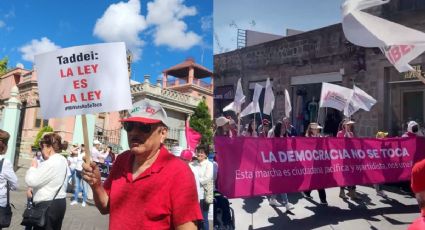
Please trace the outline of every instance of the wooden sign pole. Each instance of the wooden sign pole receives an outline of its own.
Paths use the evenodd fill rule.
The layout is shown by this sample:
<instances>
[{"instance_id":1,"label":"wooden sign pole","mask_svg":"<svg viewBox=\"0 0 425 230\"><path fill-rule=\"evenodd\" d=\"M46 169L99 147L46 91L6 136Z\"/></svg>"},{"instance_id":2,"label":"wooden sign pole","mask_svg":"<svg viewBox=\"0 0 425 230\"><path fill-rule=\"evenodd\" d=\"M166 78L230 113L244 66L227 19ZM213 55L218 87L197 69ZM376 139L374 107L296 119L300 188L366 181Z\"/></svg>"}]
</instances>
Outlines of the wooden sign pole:
<instances>
[{"instance_id":1,"label":"wooden sign pole","mask_svg":"<svg viewBox=\"0 0 425 230\"><path fill-rule=\"evenodd\" d=\"M82 120L83 136L84 140L85 158L85 162L90 164L91 160L91 154L90 150L87 126L87 119L85 114L84 114L80 116L82 116Z\"/></svg>"}]
</instances>

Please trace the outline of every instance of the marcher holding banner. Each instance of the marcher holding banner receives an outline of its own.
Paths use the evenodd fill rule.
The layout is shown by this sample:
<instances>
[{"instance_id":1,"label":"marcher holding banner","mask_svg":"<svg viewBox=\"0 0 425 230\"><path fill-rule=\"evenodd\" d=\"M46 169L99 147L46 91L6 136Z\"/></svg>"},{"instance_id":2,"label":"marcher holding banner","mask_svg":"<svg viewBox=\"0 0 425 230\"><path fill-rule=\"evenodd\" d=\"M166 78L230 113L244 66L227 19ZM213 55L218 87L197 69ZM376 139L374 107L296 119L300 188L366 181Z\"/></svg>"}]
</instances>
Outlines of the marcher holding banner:
<instances>
[{"instance_id":1,"label":"marcher holding banner","mask_svg":"<svg viewBox=\"0 0 425 230\"><path fill-rule=\"evenodd\" d=\"M337 132L337 137L352 138L354 137L353 126L354 123L355 125L355 122L347 118L342 122L341 130ZM356 186L347 186L348 191L347 195L351 197L353 199L360 199L357 194L355 190L356 190ZM340 187L340 192L339 196L343 199L345 199L347 198L345 194L344 187Z\"/></svg>"},{"instance_id":2,"label":"marcher holding banner","mask_svg":"<svg viewBox=\"0 0 425 230\"><path fill-rule=\"evenodd\" d=\"M216 130L214 136L223 136L232 137L232 134L230 130L230 120L223 116L216 118L215 122L216 126Z\"/></svg>"},{"instance_id":3,"label":"marcher holding banner","mask_svg":"<svg viewBox=\"0 0 425 230\"><path fill-rule=\"evenodd\" d=\"M322 137L321 133L320 135L320 130L323 128L317 123L313 123L315 122L311 123L310 123L307 129L305 137ZM318 189L319 199L320 197L321 204L326 205L327 205L326 193L325 189ZM306 190L308 191L304 191L303 194L304 195L309 198L313 198L311 196L311 190Z\"/></svg>"},{"instance_id":4,"label":"marcher holding banner","mask_svg":"<svg viewBox=\"0 0 425 230\"><path fill-rule=\"evenodd\" d=\"M282 137L282 133L283 127L282 122L277 122L275 127L274 129L273 136L269 136L269 138L275 137L279 138ZM282 193L281 196L285 206L286 210L289 210L287 211L294 209L294 206L290 203L288 198L287 193ZM271 195L269 199L269 205L274 206L282 206L282 204L281 203L277 201L277 196L275 195Z\"/></svg>"},{"instance_id":5,"label":"marcher holding banner","mask_svg":"<svg viewBox=\"0 0 425 230\"><path fill-rule=\"evenodd\" d=\"M195 221L202 220L202 216L197 197L197 193L194 176L188 165L176 157L167 150L164 144L168 131L166 112L159 103L145 99L134 104L129 117L120 121L127 133L130 149L118 156L108 177L102 187L99 169L95 163L84 164L84 179L92 186L95 204L102 214L109 214L109 229L196 229Z\"/></svg>"},{"instance_id":6,"label":"marcher holding banner","mask_svg":"<svg viewBox=\"0 0 425 230\"><path fill-rule=\"evenodd\" d=\"M373 185L376 191L377 195L383 197L383 198L387 198L388 197L386 193L382 190L382 188L380 184L375 184ZM381 139L383 139L387 137L388 133L386 132L379 131L378 133L377 131L376 138Z\"/></svg>"},{"instance_id":7,"label":"marcher holding banner","mask_svg":"<svg viewBox=\"0 0 425 230\"><path fill-rule=\"evenodd\" d=\"M256 129L254 120L252 119L247 125L246 123L246 127L242 134L242 136L249 137L258 137L258 135Z\"/></svg>"},{"instance_id":8,"label":"marcher holding banner","mask_svg":"<svg viewBox=\"0 0 425 230\"><path fill-rule=\"evenodd\" d=\"M415 164L412 169L411 180L411 186L412 190L415 194L419 207L421 210L421 216L415 220L414 221L409 227L408 230L421 230L425 229L425 179L424 181L425 175L425 159Z\"/></svg>"}]
</instances>

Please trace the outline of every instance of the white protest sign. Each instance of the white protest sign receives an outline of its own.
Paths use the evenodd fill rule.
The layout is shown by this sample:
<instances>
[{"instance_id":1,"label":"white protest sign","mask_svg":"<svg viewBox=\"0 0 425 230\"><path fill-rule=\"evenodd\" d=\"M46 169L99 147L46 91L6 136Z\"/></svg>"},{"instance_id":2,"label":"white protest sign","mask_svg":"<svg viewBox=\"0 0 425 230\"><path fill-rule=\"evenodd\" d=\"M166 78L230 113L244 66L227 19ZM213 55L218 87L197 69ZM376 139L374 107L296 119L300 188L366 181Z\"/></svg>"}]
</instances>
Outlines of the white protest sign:
<instances>
[{"instance_id":1,"label":"white protest sign","mask_svg":"<svg viewBox=\"0 0 425 230\"><path fill-rule=\"evenodd\" d=\"M105 43L72 47L41 54L35 56L35 66L37 74L42 115L44 119L95 113L116 111L128 109L132 107L129 81L127 67L126 50L124 42L117 43Z\"/></svg>"}]
</instances>

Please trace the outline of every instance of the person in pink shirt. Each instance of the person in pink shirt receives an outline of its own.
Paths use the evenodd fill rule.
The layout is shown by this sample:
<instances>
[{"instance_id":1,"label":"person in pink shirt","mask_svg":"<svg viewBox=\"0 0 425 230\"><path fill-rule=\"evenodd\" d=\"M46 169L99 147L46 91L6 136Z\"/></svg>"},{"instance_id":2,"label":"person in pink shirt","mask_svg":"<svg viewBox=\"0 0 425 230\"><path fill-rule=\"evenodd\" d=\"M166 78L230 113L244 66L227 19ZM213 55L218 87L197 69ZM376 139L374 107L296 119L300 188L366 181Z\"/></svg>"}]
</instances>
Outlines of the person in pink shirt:
<instances>
[{"instance_id":1,"label":"person in pink shirt","mask_svg":"<svg viewBox=\"0 0 425 230\"><path fill-rule=\"evenodd\" d=\"M353 124L355 124L355 122L349 119L344 119L342 123L342 125L340 131L338 131L337 136L337 137L344 138L350 138L355 137L353 130ZM353 199L360 199L355 190L356 190L356 186L347 186L348 193L346 194ZM344 191L344 187L340 187L340 192L339 196L343 199L347 199L347 198Z\"/></svg>"}]
</instances>

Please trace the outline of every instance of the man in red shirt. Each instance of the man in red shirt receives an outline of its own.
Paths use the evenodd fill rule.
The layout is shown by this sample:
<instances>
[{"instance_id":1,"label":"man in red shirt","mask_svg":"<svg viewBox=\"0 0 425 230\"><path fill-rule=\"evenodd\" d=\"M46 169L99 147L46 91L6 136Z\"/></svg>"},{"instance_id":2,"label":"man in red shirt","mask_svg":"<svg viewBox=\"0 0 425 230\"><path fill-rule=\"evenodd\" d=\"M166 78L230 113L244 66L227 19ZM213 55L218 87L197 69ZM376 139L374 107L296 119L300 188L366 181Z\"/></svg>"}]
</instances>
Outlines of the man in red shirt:
<instances>
[{"instance_id":1,"label":"man in red shirt","mask_svg":"<svg viewBox=\"0 0 425 230\"><path fill-rule=\"evenodd\" d=\"M420 208L421 210L421 216L415 220L414 221L409 227L408 230L421 230L425 229L425 159L422 160L416 163L412 169L411 182L411 187L413 192L414 192Z\"/></svg>"},{"instance_id":2,"label":"man in red shirt","mask_svg":"<svg viewBox=\"0 0 425 230\"><path fill-rule=\"evenodd\" d=\"M163 144L168 131L167 124L167 116L163 108L156 102L145 99L134 104L129 118L121 120L123 126L127 133L130 150L119 155L116 160L109 176L103 185L101 183L99 170L94 162L90 164L83 164L84 172L84 178L90 185L93 191L93 195L96 206L102 214L110 214L109 221L109 229L175 229L182 230L197 229L195 221L202 220L202 216L199 205L194 175L186 163L169 153Z\"/></svg>"}]
</instances>

